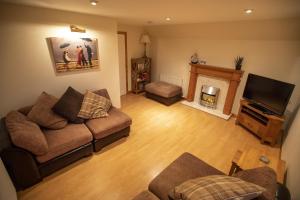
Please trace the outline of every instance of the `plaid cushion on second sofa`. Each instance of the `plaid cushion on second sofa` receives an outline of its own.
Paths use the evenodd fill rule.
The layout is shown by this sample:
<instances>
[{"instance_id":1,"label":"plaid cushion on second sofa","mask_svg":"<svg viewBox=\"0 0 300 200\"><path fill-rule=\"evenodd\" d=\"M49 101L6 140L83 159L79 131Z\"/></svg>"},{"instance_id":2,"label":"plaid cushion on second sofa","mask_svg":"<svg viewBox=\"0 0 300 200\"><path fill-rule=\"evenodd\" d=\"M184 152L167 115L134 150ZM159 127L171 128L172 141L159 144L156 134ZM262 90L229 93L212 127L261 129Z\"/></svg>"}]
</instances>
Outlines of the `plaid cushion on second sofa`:
<instances>
[{"instance_id":1,"label":"plaid cushion on second sofa","mask_svg":"<svg viewBox=\"0 0 300 200\"><path fill-rule=\"evenodd\" d=\"M107 117L108 115L108 113L107 113L111 106L112 105L110 100L102 96L101 96L89 91L87 91L84 96L84 99L80 110L77 116L86 119L93 119L103 117Z\"/></svg>"},{"instance_id":2,"label":"plaid cushion on second sofa","mask_svg":"<svg viewBox=\"0 0 300 200\"><path fill-rule=\"evenodd\" d=\"M265 188L259 186L242 180L238 178L222 175L211 175L213 176L208 176L189 180L174 188L174 194L175 200L223 200L228 199L243 200L249 200L257 197L262 194L265 190Z\"/></svg>"}]
</instances>

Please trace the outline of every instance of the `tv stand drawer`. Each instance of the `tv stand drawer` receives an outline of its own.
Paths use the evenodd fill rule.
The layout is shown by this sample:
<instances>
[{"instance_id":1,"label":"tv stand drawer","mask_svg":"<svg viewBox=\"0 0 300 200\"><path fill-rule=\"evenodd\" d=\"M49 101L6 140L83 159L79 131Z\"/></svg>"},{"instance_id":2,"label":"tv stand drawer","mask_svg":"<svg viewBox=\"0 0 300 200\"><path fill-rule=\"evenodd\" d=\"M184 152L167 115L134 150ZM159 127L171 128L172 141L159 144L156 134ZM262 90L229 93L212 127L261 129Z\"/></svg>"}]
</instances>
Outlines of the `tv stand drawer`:
<instances>
[{"instance_id":1,"label":"tv stand drawer","mask_svg":"<svg viewBox=\"0 0 300 200\"><path fill-rule=\"evenodd\" d=\"M252 117L247 117L242 114L239 119L239 122L244 126L255 133L259 135L262 135L258 133L261 133L260 128L261 130L261 125L254 119L250 118Z\"/></svg>"}]
</instances>

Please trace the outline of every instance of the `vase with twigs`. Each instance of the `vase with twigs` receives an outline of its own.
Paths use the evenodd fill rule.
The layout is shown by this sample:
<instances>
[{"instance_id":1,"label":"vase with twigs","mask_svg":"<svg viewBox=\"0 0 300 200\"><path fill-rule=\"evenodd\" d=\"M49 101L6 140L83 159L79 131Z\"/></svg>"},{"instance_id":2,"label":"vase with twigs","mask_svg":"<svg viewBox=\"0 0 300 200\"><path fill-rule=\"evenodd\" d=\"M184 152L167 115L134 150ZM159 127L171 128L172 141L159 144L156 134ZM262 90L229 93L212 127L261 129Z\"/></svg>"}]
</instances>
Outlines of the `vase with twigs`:
<instances>
[{"instance_id":1,"label":"vase with twigs","mask_svg":"<svg viewBox=\"0 0 300 200\"><path fill-rule=\"evenodd\" d=\"M242 65L244 60L244 57L237 56L235 59L235 69L237 70L241 70Z\"/></svg>"}]
</instances>

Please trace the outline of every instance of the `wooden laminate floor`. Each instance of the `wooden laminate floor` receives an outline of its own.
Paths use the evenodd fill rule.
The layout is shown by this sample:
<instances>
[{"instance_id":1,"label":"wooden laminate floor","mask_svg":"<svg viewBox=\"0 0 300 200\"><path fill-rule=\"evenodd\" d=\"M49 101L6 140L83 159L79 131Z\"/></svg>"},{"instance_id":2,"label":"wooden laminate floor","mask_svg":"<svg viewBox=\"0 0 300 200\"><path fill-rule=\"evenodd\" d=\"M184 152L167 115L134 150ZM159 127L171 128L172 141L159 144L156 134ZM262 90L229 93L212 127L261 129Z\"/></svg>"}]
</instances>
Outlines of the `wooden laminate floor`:
<instances>
[{"instance_id":1,"label":"wooden laminate floor","mask_svg":"<svg viewBox=\"0 0 300 200\"><path fill-rule=\"evenodd\" d=\"M163 105L139 95L130 94L122 97L122 110L133 118L133 122L131 132L129 137L121 140L111 145L100 152L79 161L61 170L46 178L40 183L24 191L17 193L20 199L37 200L35 199L48 200L58 200L62 199L79 200L89 199L94 200L125 200L130 199L141 191L146 189L149 182L169 164L180 155L184 152L190 152L223 172L228 173L233 156L238 149L242 150L246 150L250 148L255 148L272 156L279 157L280 152L280 148L273 148L267 145L262 145L256 137L234 123L234 118L227 121L181 104L177 103L169 107Z\"/></svg>"}]
</instances>

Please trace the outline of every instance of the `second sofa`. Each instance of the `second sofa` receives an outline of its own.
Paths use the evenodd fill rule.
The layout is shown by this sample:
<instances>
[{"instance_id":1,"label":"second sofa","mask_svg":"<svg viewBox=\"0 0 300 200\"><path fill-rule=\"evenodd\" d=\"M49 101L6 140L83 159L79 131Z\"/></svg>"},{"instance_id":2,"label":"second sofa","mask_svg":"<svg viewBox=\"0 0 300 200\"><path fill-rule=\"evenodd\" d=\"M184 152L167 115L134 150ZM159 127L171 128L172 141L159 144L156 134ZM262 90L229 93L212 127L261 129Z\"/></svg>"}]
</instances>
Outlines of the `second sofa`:
<instances>
[{"instance_id":1,"label":"second sofa","mask_svg":"<svg viewBox=\"0 0 300 200\"><path fill-rule=\"evenodd\" d=\"M129 135L131 125L132 121L130 117L116 108L112 106L108 112L109 116L102 118L88 120L81 124L73 124L69 123L65 128L57 130L50 130L42 128L39 129L37 125L32 125L38 128L37 133L32 133L32 131L28 134L39 134L46 139L47 152L43 153L42 155L30 150L19 147L13 143L11 133L8 132L4 117L1 121L0 140L0 155L11 178L17 190L25 189L39 182L45 177L58 170L84 157L91 155L93 151L99 151L104 147L116 141L121 138ZM17 117L20 116L26 120L26 116L33 106L29 106L14 112ZM109 95L106 89L102 89L94 92L99 95L110 99ZM35 144L36 141L27 141L29 143ZM21 141L24 145L26 141ZM26 122L32 124L35 122Z\"/></svg>"}]
</instances>

